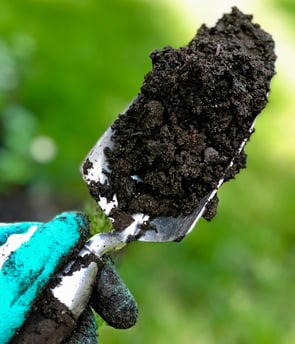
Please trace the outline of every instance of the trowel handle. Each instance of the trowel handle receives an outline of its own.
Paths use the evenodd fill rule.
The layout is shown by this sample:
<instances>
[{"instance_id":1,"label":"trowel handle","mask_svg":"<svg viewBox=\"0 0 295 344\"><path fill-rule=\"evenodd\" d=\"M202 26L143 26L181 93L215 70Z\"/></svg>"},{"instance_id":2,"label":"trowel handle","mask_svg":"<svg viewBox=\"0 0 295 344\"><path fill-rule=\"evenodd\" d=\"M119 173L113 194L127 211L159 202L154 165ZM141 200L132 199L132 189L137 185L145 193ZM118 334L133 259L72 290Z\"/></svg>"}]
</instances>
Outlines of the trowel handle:
<instances>
[{"instance_id":1,"label":"trowel handle","mask_svg":"<svg viewBox=\"0 0 295 344\"><path fill-rule=\"evenodd\" d=\"M120 248L126 245L125 238L121 233L99 233L88 240L84 247L80 252L77 260L70 262L59 276L60 280L59 284L51 290L54 297L67 307L75 319L77 320L88 304L94 286L100 263L100 257L109 251Z\"/></svg>"},{"instance_id":2,"label":"trowel handle","mask_svg":"<svg viewBox=\"0 0 295 344\"><path fill-rule=\"evenodd\" d=\"M76 322L70 315L65 312L63 316L62 322L51 319L45 316L42 312L38 310L30 314L29 318L25 322L20 330L13 338L8 344L59 344L63 342L66 338L70 337L71 334L76 326ZM55 302L52 306L56 306ZM57 306L62 308L62 305Z\"/></svg>"},{"instance_id":3,"label":"trowel handle","mask_svg":"<svg viewBox=\"0 0 295 344\"><path fill-rule=\"evenodd\" d=\"M78 319L81 314L85 309L89 301L95 282L96 276L98 272L98 263L99 265L98 257L87 262L82 260L84 257L89 255L89 251L85 248L79 253L79 258L75 261L70 262L59 276L61 280L59 284L51 290L53 296L60 302L65 305L72 314L75 319Z\"/></svg>"},{"instance_id":4,"label":"trowel handle","mask_svg":"<svg viewBox=\"0 0 295 344\"><path fill-rule=\"evenodd\" d=\"M75 261L70 262L60 275L61 281L56 287L47 291L46 299L46 307L53 315L46 315L39 310L32 312L22 327L19 333L14 338L11 344L57 344L62 343L65 339L69 337L75 328L79 317L85 309L89 301L95 283L95 279L98 272L98 261L90 261L89 264L83 264L83 258L90 252L84 248L79 254L79 258Z\"/></svg>"},{"instance_id":5,"label":"trowel handle","mask_svg":"<svg viewBox=\"0 0 295 344\"><path fill-rule=\"evenodd\" d=\"M11 344L59 344L70 336L76 326L77 320L85 309L88 303L92 293L98 271L100 267L100 257L106 253L114 249L120 248L126 244L126 238L120 233L99 233L88 240L84 247L80 252L77 259L70 262L58 276L60 279L60 283L48 291L49 295L46 306L46 308L55 311L58 315L58 322L56 319L47 317L39 311L33 312L23 326L20 331Z\"/></svg>"}]
</instances>

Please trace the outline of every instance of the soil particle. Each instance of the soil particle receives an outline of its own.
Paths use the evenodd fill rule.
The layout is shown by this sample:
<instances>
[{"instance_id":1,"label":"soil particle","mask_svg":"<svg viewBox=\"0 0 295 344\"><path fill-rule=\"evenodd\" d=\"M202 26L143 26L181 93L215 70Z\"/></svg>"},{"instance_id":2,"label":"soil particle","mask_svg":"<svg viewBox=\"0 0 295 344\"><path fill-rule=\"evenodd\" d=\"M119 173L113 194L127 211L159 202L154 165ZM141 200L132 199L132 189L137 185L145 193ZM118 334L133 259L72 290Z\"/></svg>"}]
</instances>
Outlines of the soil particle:
<instances>
[{"instance_id":1,"label":"soil particle","mask_svg":"<svg viewBox=\"0 0 295 344\"><path fill-rule=\"evenodd\" d=\"M113 228L116 230L122 230L130 225L134 220L131 215L128 214L119 209L120 208L114 207L116 208L113 208L109 215L113 218L115 219L113 223Z\"/></svg>"},{"instance_id":2,"label":"soil particle","mask_svg":"<svg viewBox=\"0 0 295 344\"><path fill-rule=\"evenodd\" d=\"M87 158L83 165L83 174L86 175L88 174L88 169L91 169L93 167L93 163L88 159Z\"/></svg>"},{"instance_id":3,"label":"soil particle","mask_svg":"<svg viewBox=\"0 0 295 344\"><path fill-rule=\"evenodd\" d=\"M140 93L125 113L120 115L113 125L114 134L112 138L115 147L105 150L111 172L107 173L109 185L98 185L94 183L90 187L91 194L97 199L101 196L110 197L116 192L119 210L131 214L141 212L152 216L169 216L188 215L197 207L202 198L215 188L222 177L226 180L232 179L246 164L246 156L244 152L238 155L238 150L244 140L249 138L251 125L256 117L266 105L271 79L274 74L274 64L276 57L274 51L274 42L269 34L262 30L258 24L252 24L252 15L245 15L234 6L230 14L225 14L212 29L203 24L189 45L176 49L168 46L151 54L153 69L145 77ZM216 214L217 198L208 205L204 218L210 219ZM233 166L229 169L230 160L236 158Z\"/></svg>"}]
</instances>

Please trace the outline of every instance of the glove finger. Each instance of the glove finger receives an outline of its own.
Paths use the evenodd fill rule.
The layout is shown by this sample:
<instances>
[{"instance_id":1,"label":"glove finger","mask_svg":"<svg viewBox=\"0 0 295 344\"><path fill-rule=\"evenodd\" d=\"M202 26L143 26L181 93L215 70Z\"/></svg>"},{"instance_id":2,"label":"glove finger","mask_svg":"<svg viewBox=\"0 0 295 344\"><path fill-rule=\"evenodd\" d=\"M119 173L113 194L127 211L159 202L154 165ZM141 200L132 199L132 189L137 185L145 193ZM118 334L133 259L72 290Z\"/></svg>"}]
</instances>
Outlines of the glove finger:
<instances>
[{"instance_id":1,"label":"glove finger","mask_svg":"<svg viewBox=\"0 0 295 344\"><path fill-rule=\"evenodd\" d=\"M16 249L9 253L4 259L0 273L0 302L1 306L0 311L0 337L3 343L6 343L22 325L35 299L44 287L59 265L66 263L65 262L74 251L79 250L86 240L88 235L88 222L86 216L80 213L71 212L69 213L62 213L46 224L38 223L33 226L38 226L32 232L30 236L18 246L14 246L14 242L19 236L24 234L11 235L1 247L6 253L7 249L10 245Z\"/></svg>"},{"instance_id":2,"label":"glove finger","mask_svg":"<svg viewBox=\"0 0 295 344\"><path fill-rule=\"evenodd\" d=\"M65 344L98 344L98 334L96 322L95 317L90 307L87 307L80 317L78 321L77 326L70 338L66 341L65 340Z\"/></svg>"},{"instance_id":3,"label":"glove finger","mask_svg":"<svg viewBox=\"0 0 295 344\"><path fill-rule=\"evenodd\" d=\"M138 309L137 304L133 296L116 271L113 262L108 258L103 258L103 266L97 275L96 285L91 297L90 304L97 313L112 327L120 329L125 329L131 327L136 323L138 315Z\"/></svg>"},{"instance_id":4,"label":"glove finger","mask_svg":"<svg viewBox=\"0 0 295 344\"><path fill-rule=\"evenodd\" d=\"M4 245L7 241L11 235L18 234L28 234L26 235L30 237L30 229L34 226L39 226L43 223L37 222L22 222L18 223L0 223L0 246ZM2 255L1 258L2 260Z\"/></svg>"}]
</instances>

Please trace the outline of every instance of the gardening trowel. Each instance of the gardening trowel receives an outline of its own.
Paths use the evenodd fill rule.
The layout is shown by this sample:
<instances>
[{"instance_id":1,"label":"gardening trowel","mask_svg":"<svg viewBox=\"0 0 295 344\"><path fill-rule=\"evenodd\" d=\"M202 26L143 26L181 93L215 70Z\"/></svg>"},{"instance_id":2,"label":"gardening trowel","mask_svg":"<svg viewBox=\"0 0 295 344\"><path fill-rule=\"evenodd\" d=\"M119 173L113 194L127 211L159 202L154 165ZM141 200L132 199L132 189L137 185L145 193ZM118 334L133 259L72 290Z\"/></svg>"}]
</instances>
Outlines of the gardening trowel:
<instances>
[{"instance_id":1,"label":"gardening trowel","mask_svg":"<svg viewBox=\"0 0 295 344\"><path fill-rule=\"evenodd\" d=\"M222 167L220 176L214 177L215 185L201 200L196 208L187 216L170 217L166 216L151 217L147 214L140 213L128 214L134 220L119 229L106 233L100 233L92 237L85 245L79 256L83 257L92 253L98 258L111 251L119 249L132 241L159 242L179 241L192 231L198 221L204 214L206 208L230 173L233 166L237 161L254 127L254 118L264 108L270 80L274 73L274 43L270 35L261 30L259 26L251 23L251 16L245 15L234 7L232 13L223 17L212 30L203 26L192 41L185 47L178 49L167 48L152 54L153 71L147 75L138 97L142 96L149 104L162 98L169 116L176 112L180 115L173 121L185 121L180 114L188 106L187 113L200 116L193 120L206 121L200 114L203 110L211 119L223 116L233 111L228 122L214 122L206 130L208 142L212 131L225 137L226 133L217 130L220 125L230 128L233 133L242 128L241 136L236 137L234 147L238 147L234 152L227 155L228 166ZM87 265L71 271L72 261L61 275L61 283L52 290L53 295L67 307L77 319L88 303L98 269L97 263L93 262ZM113 128L117 128L118 132L128 130L128 126L134 125L133 121L127 122L120 128L115 126L108 128L87 156L82 166L82 175L90 190L98 195L100 191L94 188L109 184L108 171L115 174L116 170L110 171L105 153L107 147L111 152L115 141ZM115 189L112 199L98 196L98 204L110 219L113 211L119 205L116 195L120 191ZM143 105L132 114L139 115L149 111L146 103L140 103L141 98L135 98L134 103ZM137 125L135 135L143 135L144 129ZM140 175L130 175L136 182L142 182ZM147 117L138 116L139 125ZM190 104L195 102L196 107L192 108ZM132 149L136 149L136 144L132 144ZM154 129L153 124L148 130ZM201 66L198 61L204 61ZM128 145L128 139L123 143ZM221 91L230 89L225 93ZM158 111L153 111L152 116ZM218 141L217 146L222 144ZM116 179L116 175L111 178Z\"/></svg>"},{"instance_id":2,"label":"gardening trowel","mask_svg":"<svg viewBox=\"0 0 295 344\"><path fill-rule=\"evenodd\" d=\"M244 139L240 144L240 146L224 173L220 178L217 186L203 198L198 207L189 216L167 217L160 217L154 218L149 221L149 216L145 214L132 214L134 220L131 224L121 231L114 231L97 234L88 240L79 254L79 258L69 263L63 271L57 276L59 280L59 284L50 290L53 296L46 300L47 309L54 308L60 303L65 312L59 316L66 318L65 325L61 334L60 341L56 342L57 334L48 337L47 344L52 344L61 343L66 337L70 335L76 326L78 319L87 306L94 286L99 267L98 266L97 260L105 254L121 248L132 241L161 242L179 241L192 231L197 222L204 213L206 206L215 195L222 184L228 171L234 163L236 159L243 149L248 139ZM107 168L106 159L104 153L104 148L112 146L111 136L113 131L110 127L104 134L91 151L86 158L82 166L82 171L83 177L87 184L102 182L100 183L108 182L104 172ZM42 333L43 329L48 327L48 322L55 322L38 312L38 317L33 317L33 324L37 329L37 322ZM113 199L110 203L104 198L100 199L99 204L108 216L117 203L116 196ZM39 333L33 335L28 324L22 333L24 341L22 343L32 343L32 338L36 335L37 342L34 337L33 343L39 343ZM96 259L84 260L91 254L96 256ZM249 129L249 133L253 132L254 122ZM83 165L87 163L87 170ZM57 324L58 328L62 324ZM144 229L141 227L144 223Z\"/></svg>"},{"instance_id":3,"label":"gardening trowel","mask_svg":"<svg viewBox=\"0 0 295 344\"><path fill-rule=\"evenodd\" d=\"M186 46L176 50L168 47L152 54L153 70L146 76L142 91L147 102L137 102L139 106L134 115L150 113L154 121L154 114L158 113L158 120L162 122L164 104L167 108L165 115L171 115L170 122L186 122L186 114L200 116L192 119L191 128L197 120L196 129L200 124L206 124L207 117L211 126L205 127L206 137L203 141L211 141L211 134L217 135L217 146L223 145L219 139L220 135L224 137L228 134L218 130L218 126L229 128L232 134L241 129L241 136L235 136L234 146L236 150L232 153L232 148L227 152L225 165L215 171L223 171L214 180L214 185L208 194L203 194L198 206L187 217L180 214L176 217L162 216L152 217L148 214L141 213L127 214L132 220L124 225L120 225L120 229L98 234L89 239L75 261L70 262L58 277L60 282L57 286L51 289L55 302L59 302L66 306L74 321L73 326L88 304L98 271L98 259L111 251L120 249L127 244L134 241L155 242L181 241L193 229L206 210L224 181L231 175L232 167L238 166L242 151L254 127L254 117L266 106L266 94L269 90L269 82L274 73L274 44L271 36L261 30L259 26L251 23L251 16L245 15L234 7L232 13L219 20L214 28L210 29L203 25L193 40ZM131 122L125 122L121 127L117 126L109 127L87 156L82 166L82 175L93 195L97 196L99 206L111 220L118 207L118 200L116 196L119 192L118 188L107 179L112 171L112 180L116 180L118 176L115 167L110 172L105 150L113 151L115 137L113 128L117 128L116 134L126 131L127 141L115 141L119 151L125 145L130 148L127 157L137 148L136 142L129 147L130 142L128 128L134 124L132 116ZM138 116L134 134L141 138L147 127L140 128L146 117ZM101 196L100 186L110 185L115 188L111 199ZM129 176L137 182L143 182L139 172ZM159 99L163 101L157 111L149 111ZM148 130L153 134L154 123L148 125ZM153 159L166 152L162 149L160 155L155 153ZM192 164L199 162L192 157ZM229 146L232 142L232 138L228 137ZM194 155L203 154L202 149ZM171 136L171 140L177 140L176 136ZM191 132L186 137L190 140ZM137 142L145 144L145 140ZM167 174L166 179L172 178ZM136 209L131 207L125 209ZM222 120L218 121L219 116Z\"/></svg>"},{"instance_id":4,"label":"gardening trowel","mask_svg":"<svg viewBox=\"0 0 295 344\"><path fill-rule=\"evenodd\" d=\"M206 206L215 195L225 179L227 173L234 163L236 158L242 151L247 141L246 137L240 144L240 146L236 153L232 158L227 168L221 176L216 187L202 199L199 206L189 216L167 217L157 217L150 220L148 214L132 214L134 221L127 227L120 231L113 231L106 233L100 233L90 238L80 253L82 257L91 253L99 257L111 251L120 249L127 244L134 241L155 242L162 242L179 241L192 231L198 221L204 213ZM85 308L89 300L98 269L97 264L94 262L86 266L81 266L80 270L71 271L71 267L75 262L71 262L60 276L61 280L60 284L52 290L53 295L64 304L67 306L75 318L78 318ZM109 127L87 156L82 167L82 174L84 179L88 185L99 182L103 184L108 182L107 177L104 172L108 170L107 162L104 152L106 147L112 148L113 143L111 139L113 130ZM110 202L106 198L101 197L98 203L108 216L111 211L117 204L116 194ZM249 133L253 132L254 122L249 129ZM144 230L141 228L144 223Z\"/></svg>"}]
</instances>

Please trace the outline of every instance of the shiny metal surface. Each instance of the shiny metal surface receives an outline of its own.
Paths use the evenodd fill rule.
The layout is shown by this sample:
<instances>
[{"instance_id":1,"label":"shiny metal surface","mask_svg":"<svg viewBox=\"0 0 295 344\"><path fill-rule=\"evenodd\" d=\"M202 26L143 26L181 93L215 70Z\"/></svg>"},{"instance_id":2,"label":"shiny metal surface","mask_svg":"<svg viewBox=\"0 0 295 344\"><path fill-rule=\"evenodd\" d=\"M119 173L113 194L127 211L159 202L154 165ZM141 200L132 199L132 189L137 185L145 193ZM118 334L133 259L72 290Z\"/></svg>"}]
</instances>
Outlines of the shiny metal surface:
<instances>
[{"instance_id":1,"label":"shiny metal surface","mask_svg":"<svg viewBox=\"0 0 295 344\"><path fill-rule=\"evenodd\" d=\"M54 297L66 306L71 312L74 318L78 319L81 314L85 309L88 303L94 286L95 280L98 270L98 266L96 262L92 262L86 266L81 265L79 270L76 268L72 271L74 265L77 261L71 261L62 272L56 277L60 277L60 283L55 287L51 291ZM80 257L83 257L89 253L88 249L84 249L79 253Z\"/></svg>"}]
</instances>

